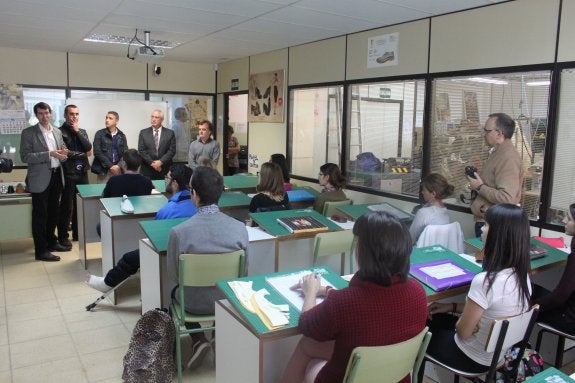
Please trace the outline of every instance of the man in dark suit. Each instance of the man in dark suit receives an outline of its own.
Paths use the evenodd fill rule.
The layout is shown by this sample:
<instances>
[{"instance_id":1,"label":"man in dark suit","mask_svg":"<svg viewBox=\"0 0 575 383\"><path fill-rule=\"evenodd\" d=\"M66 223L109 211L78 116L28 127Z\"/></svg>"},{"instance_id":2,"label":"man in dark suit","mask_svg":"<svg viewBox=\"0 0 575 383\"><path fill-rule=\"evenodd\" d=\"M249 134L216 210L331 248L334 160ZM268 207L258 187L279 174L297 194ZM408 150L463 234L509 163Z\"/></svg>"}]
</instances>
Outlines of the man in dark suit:
<instances>
[{"instance_id":1,"label":"man in dark suit","mask_svg":"<svg viewBox=\"0 0 575 383\"><path fill-rule=\"evenodd\" d=\"M63 247L71 248L72 244L68 238L68 226L72 221L72 239L78 241L78 231L76 205L76 185L85 184L89 183L87 171L88 173L89 166L88 158L92 149L92 145L85 130L79 127L79 108L75 105L66 105L64 112L65 121L60 129L64 143L69 151L68 155L68 159L63 165L64 169L65 181L64 189L61 196L59 217L58 222L58 241Z\"/></svg>"},{"instance_id":2,"label":"man in dark suit","mask_svg":"<svg viewBox=\"0 0 575 383\"><path fill-rule=\"evenodd\" d=\"M162 126L164 115L160 110L154 110L151 115L151 127L146 128L141 130L139 135L138 150L142 158L142 163L140 169L140 173L153 179L163 179L168 172L171 166L173 158L176 152L176 142L175 135L173 131Z\"/></svg>"},{"instance_id":3,"label":"man in dark suit","mask_svg":"<svg viewBox=\"0 0 575 383\"><path fill-rule=\"evenodd\" d=\"M68 151L64 144L60 130L50 125L51 108L48 104L41 102L34 105L34 112L40 123L23 130L21 135L20 154L22 162L29 164L26 180L27 186L32 196L32 229L35 251L35 259L43 261L59 261L61 257L53 255L49 251L68 251L68 249L59 244L55 232L58 218L60 197L64 183L64 176L61 163L67 159Z\"/></svg>"}]
</instances>

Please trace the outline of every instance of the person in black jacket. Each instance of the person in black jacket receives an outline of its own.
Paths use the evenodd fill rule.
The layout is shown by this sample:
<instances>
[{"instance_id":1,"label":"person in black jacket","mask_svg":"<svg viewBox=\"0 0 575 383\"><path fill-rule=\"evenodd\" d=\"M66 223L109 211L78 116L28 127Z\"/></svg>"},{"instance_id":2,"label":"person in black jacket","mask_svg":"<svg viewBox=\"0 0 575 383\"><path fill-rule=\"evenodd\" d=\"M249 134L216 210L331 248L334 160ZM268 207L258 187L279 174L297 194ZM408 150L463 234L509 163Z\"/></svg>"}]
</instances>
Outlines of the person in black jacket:
<instances>
[{"instance_id":1,"label":"person in black jacket","mask_svg":"<svg viewBox=\"0 0 575 383\"><path fill-rule=\"evenodd\" d=\"M79 108L75 105L66 105L64 112L65 121L60 129L64 143L68 149L68 156L67 161L63 162L65 182L60 202L58 222L57 226L58 230L58 242L63 246L70 249L72 245L68 238L69 237L68 230L70 221L72 221L72 237L74 241L78 241L78 231L76 205L76 185L89 183L87 172L89 168L88 156L91 155L92 145L85 130L79 127Z\"/></svg>"},{"instance_id":2,"label":"person in black jacket","mask_svg":"<svg viewBox=\"0 0 575 383\"><path fill-rule=\"evenodd\" d=\"M125 134L116 127L119 120L119 116L117 112L113 111L109 111L106 115L106 128L97 131L93 143L94 159L92 163L92 172L98 175L98 181L101 182L114 175L118 175L122 172L118 164L122 158L124 151L128 149L127 140Z\"/></svg>"}]
</instances>

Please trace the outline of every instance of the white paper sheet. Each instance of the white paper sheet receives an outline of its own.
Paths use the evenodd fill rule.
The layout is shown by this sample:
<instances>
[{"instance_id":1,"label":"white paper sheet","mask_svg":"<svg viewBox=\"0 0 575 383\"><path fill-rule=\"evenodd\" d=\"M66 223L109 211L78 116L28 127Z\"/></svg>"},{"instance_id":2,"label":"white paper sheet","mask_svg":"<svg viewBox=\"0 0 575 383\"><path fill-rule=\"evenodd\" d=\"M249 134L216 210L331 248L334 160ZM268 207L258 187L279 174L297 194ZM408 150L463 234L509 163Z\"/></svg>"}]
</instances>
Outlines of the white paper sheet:
<instances>
[{"instance_id":1,"label":"white paper sheet","mask_svg":"<svg viewBox=\"0 0 575 383\"><path fill-rule=\"evenodd\" d=\"M303 307L304 298L301 294L301 290L291 290L290 288L298 283L303 276L310 274L311 271L306 270L274 277L266 278L267 282L273 287L287 300L297 309L301 311L302 305ZM320 276L328 273L326 269L320 268L312 270ZM322 286L328 286L335 287L331 283L322 278L321 282ZM320 303L323 301L323 297L318 297L315 303Z\"/></svg>"}]
</instances>

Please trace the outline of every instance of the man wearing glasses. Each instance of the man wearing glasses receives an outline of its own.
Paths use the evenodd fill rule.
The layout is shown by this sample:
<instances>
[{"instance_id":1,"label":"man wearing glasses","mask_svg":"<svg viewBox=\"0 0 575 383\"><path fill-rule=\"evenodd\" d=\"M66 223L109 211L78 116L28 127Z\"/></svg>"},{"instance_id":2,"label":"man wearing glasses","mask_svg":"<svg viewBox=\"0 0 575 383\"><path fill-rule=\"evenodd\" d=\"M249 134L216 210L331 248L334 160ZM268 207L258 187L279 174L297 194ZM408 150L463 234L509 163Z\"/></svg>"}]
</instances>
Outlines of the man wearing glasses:
<instances>
[{"instance_id":1,"label":"man wearing glasses","mask_svg":"<svg viewBox=\"0 0 575 383\"><path fill-rule=\"evenodd\" d=\"M484 224L484 214L493 204L502 203L520 204L522 187L524 174L522 162L520 157L511 141L515 128L515 122L509 115L502 113L489 114L483 130L484 139L491 148L487 159L480 172L475 172L473 177L467 176L471 188L477 191L477 196L471 204L471 209L475 219L475 232L478 237L481 233L481 228Z\"/></svg>"}]
</instances>

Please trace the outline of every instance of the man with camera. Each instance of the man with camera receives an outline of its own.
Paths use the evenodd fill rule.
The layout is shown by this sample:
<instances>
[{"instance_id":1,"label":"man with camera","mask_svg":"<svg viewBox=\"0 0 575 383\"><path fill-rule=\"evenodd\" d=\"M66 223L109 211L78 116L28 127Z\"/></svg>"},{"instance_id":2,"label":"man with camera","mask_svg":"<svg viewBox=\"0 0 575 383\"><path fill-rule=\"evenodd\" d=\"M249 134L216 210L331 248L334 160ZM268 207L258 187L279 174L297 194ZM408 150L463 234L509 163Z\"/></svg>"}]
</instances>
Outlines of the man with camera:
<instances>
[{"instance_id":1,"label":"man with camera","mask_svg":"<svg viewBox=\"0 0 575 383\"><path fill-rule=\"evenodd\" d=\"M58 220L58 241L60 245L70 250L72 245L68 238L68 229L70 221L72 221L72 237L75 242L78 238L78 231L76 205L76 185L89 183L87 172L89 168L88 156L91 155L92 145L85 130L79 127L79 108L75 105L66 105L64 112L65 121L60 128L64 143L68 149L68 157L67 161L63 163L65 183L60 202L60 210Z\"/></svg>"},{"instance_id":2,"label":"man with camera","mask_svg":"<svg viewBox=\"0 0 575 383\"><path fill-rule=\"evenodd\" d=\"M478 238L481 234L481 229L484 224L484 214L493 204L503 203L519 204L521 200L522 186L524 174L522 161L511 140L515 129L515 122L509 115L502 113L489 114L483 130L483 135L486 142L491 148L488 157L479 174L475 168L470 167L466 169L467 176L471 189L476 191L477 195L470 206L475 219L475 232Z\"/></svg>"}]
</instances>

